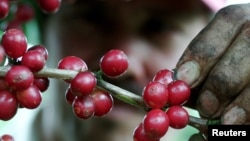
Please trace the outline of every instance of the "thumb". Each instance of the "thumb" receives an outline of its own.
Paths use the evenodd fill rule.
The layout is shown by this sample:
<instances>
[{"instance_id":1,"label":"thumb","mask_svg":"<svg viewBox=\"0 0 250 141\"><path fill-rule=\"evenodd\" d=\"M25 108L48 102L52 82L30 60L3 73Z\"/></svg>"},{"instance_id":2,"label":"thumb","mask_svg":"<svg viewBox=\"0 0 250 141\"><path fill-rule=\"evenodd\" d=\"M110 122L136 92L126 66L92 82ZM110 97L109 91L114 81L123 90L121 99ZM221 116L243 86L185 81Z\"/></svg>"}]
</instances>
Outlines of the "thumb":
<instances>
[{"instance_id":1,"label":"thumb","mask_svg":"<svg viewBox=\"0 0 250 141\"><path fill-rule=\"evenodd\" d=\"M185 51L177 64L176 69L176 75L177 79L185 80L191 87L195 87L203 81L209 72L216 63L224 53L225 51L234 39L238 32L241 28L243 24L247 21L248 16L241 16L243 15L247 15L247 13L250 13L250 9L249 5L231 5L220 10L206 27L193 39Z\"/></svg>"}]
</instances>

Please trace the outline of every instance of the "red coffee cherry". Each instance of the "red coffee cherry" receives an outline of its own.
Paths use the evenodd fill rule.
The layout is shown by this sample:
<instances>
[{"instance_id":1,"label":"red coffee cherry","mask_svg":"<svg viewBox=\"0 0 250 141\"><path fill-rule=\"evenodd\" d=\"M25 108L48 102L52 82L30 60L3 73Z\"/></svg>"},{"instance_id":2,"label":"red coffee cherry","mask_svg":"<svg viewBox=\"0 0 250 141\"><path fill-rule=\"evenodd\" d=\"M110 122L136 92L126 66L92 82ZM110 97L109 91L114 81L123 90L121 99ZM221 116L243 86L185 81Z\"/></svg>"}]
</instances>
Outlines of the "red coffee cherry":
<instances>
[{"instance_id":1,"label":"red coffee cherry","mask_svg":"<svg viewBox=\"0 0 250 141\"><path fill-rule=\"evenodd\" d=\"M88 70L87 63L86 65L85 61L78 57L74 56L67 56L63 58L58 62L58 64L57 68L60 69L71 70L80 71L84 71Z\"/></svg>"},{"instance_id":2,"label":"red coffee cherry","mask_svg":"<svg viewBox=\"0 0 250 141\"><path fill-rule=\"evenodd\" d=\"M24 90L16 91L16 94L18 101L22 107L28 108L29 109L33 109L37 108L40 104L42 100L41 93L39 89L34 85L33 85L28 88Z\"/></svg>"},{"instance_id":3,"label":"red coffee cherry","mask_svg":"<svg viewBox=\"0 0 250 141\"><path fill-rule=\"evenodd\" d=\"M111 110L113 106L113 98L110 93L107 92L99 89L95 89L92 93L91 95L94 101L95 107L95 111L94 116L96 116L100 117L108 114Z\"/></svg>"},{"instance_id":4,"label":"red coffee cherry","mask_svg":"<svg viewBox=\"0 0 250 141\"><path fill-rule=\"evenodd\" d=\"M163 84L167 87L168 87L169 83L171 83L173 80L173 72L171 70L167 69L163 69L159 71L158 71L153 78L153 81L157 81L162 83Z\"/></svg>"},{"instance_id":5,"label":"red coffee cherry","mask_svg":"<svg viewBox=\"0 0 250 141\"><path fill-rule=\"evenodd\" d=\"M35 77L33 84L42 92L44 92L48 89L50 81L49 82L49 78L45 77Z\"/></svg>"},{"instance_id":6,"label":"red coffee cherry","mask_svg":"<svg viewBox=\"0 0 250 141\"><path fill-rule=\"evenodd\" d=\"M6 24L4 28L6 30L13 29L17 29L22 30L22 22L19 21L15 19L10 19Z\"/></svg>"},{"instance_id":7,"label":"red coffee cherry","mask_svg":"<svg viewBox=\"0 0 250 141\"><path fill-rule=\"evenodd\" d=\"M33 50L30 50L26 52L23 56L21 60L21 64L28 67L32 72L37 72L41 70L42 70L46 63L46 61L45 57L41 52Z\"/></svg>"},{"instance_id":8,"label":"red coffee cherry","mask_svg":"<svg viewBox=\"0 0 250 141\"><path fill-rule=\"evenodd\" d=\"M143 127L143 125L141 122L135 129L133 133L133 141L160 141L160 139L155 138L146 133Z\"/></svg>"},{"instance_id":9,"label":"red coffee cherry","mask_svg":"<svg viewBox=\"0 0 250 141\"><path fill-rule=\"evenodd\" d=\"M21 3L17 5L17 9L15 13L15 19L21 22L26 22L30 20L34 17L34 10L32 6L28 4Z\"/></svg>"},{"instance_id":10,"label":"red coffee cherry","mask_svg":"<svg viewBox=\"0 0 250 141\"><path fill-rule=\"evenodd\" d=\"M44 11L46 13L54 13L58 11L60 7L61 3L61 0L37 0L38 5L39 5L43 12Z\"/></svg>"},{"instance_id":11,"label":"red coffee cherry","mask_svg":"<svg viewBox=\"0 0 250 141\"><path fill-rule=\"evenodd\" d=\"M183 107L179 106L172 106L166 111L168 112L166 112L169 118L170 123L170 127L177 129L181 129L185 127L186 127L187 123L188 125L189 119L189 115L187 111Z\"/></svg>"},{"instance_id":12,"label":"red coffee cherry","mask_svg":"<svg viewBox=\"0 0 250 141\"><path fill-rule=\"evenodd\" d=\"M95 111L95 105L93 99L90 95L86 95L88 96L77 96L73 102L72 105L74 114L81 119L87 119L93 116Z\"/></svg>"},{"instance_id":13,"label":"red coffee cherry","mask_svg":"<svg viewBox=\"0 0 250 141\"><path fill-rule=\"evenodd\" d=\"M73 94L70 89L70 85L66 90L65 95L66 102L70 105L72 105L73 102L76 96L76 95Z\"/></svg>"},{"instance_id":14,"label":"red coffee cherry","mask_svg":"<svg viewBox=\"0 0 250 141\"><path fill-rule=\"evenodd\" d=\"M6 90L2 90L4 91L0 91L0 105L1 109L0 112L0 120L4 120L5 121L12 119L16 113L18 108L18 102L16 96L12 93Z\"/></svg>"},{"instance_id":15,"label":"red coffee cherry","mask_svg":"<svg viewBox=\"0 0 250 141\"><path fill-rule=\"evenodd\" d=\"M71 80L70 84L70 88L73 94L78 95L76 96L90 95L96 86L97 80L95 76L92 72L88 71L84 71L86 72L80 72Z\"/></svg>"},{"instance_id":16,"label":"red coffee cherry","mask_svg":"<svg viewBox=\"0 0 250 141\"><path fill-rule=\"evenodd\" d=\"M11 66L9 70L7 72L5 76L5 80L7 84L7 86L13 90L21 90L26 89L32 85L34 80L34 76L30 69L25 66L21 65L13 65L15 66Z\"/></svg>"},{"instance_id":17,"label":"red coffee cherry","mask_svg":"<svg viewBox=\"0 0 250 141\"><path fill-rule=\"evenodd\" d=\"M27 41L26 37L22 31L18 29L9 29L5 31L2 37L1 43L4 49L6 54L10 57L15 59L20 57L24 55L26 51L27 47Z\"/></svg>"},{"instance_id":18,"label":"red coffee cherry","mask_svg":"<svg viewBox=\"0 0 250 141\"><path fill-rule=\"evenodd\" d=\"M105 75L109 77L118 77L122 75L127 71L129 63L128 59L126 55L122 50L114 49L109 51L102 56L100 60L100 68L104 74Z\"/></svg>"},{"instance_id":19,"label":"red coffee cherry","mask_svg":"<svg viewBox=\"0 0 250 141\"><path fill-rule=\"evenodd\" d=\"M28 47L28 51L37 51L41 53L44 57L47 62L48 58L48 50L42 45L35 45L33 46L29 48Z\"/></svg>"},{"instance_id":20,"label":"red coffee cherry","mask_svg":"<svg viewBox=\"0 0 250 141\"><path fill-rule=\"evenodd\" d=\"M69 56L62 58L58 63L57 68L60 69L71 70L80 71L78 72L83 71L87 71L88 69L88 67L84 60L81 59L81 58L74 56ZM66 82L70 82L72 80L65 80Z\"/></svg>"},{"instance_id":21,"label":"red coffee cherry","mask_svg":"<svg viewBox=\"0 0 250 141\"><path fill-rule=\"evenodd\" d=\"M14 137L13 136L8 134L5 134L0 137L0 141L14 141Z\"/></svg>"},{"instance_id":22,"label":"red coffee cherry","mask_svg":"<svg viewBox=\"0 0 250 141\"><path fill-rule=\"evenodd\" d=\"M145 116L143 120L144 129L146 133L150 135L152 137L156 138L160 138L164 136L168 130L169 126L169 119L166 113L163 111L159 109L152 109L154 110L150 110Z\"/></svg>"},{"instance_id":23,"label":"red coffee cherry","mask_svg":"<svg viewBox=\"0 0 250 141\"><path fill-rule=\"evenodd\" d=\"M9 12L10 7L9 0L0 0L0 20L1 20L7 17Z\"/></svg>"},{"instance_id":24,"label":"red coffee cherry","mask_svg":"<svg viewBox=\"0 0 250 141\"><path fill-rule=\"evenodd\" d=\"M158 109L162 108L167 104L168 98L168 91L166 87L162 83L155 81L151 81L153 82L150 82L144 87L142 95L143 97L143 99L147 106L148 106L153 109Z\"/></svg>"},{"instance_id":25,"label":"red coffee cherry","mask_svg":"<svg viewBox=\"0 0 250 141\"><path fill-rule=\"evenodd\" d=\"M180 80L178 80L171 82L168 86L168 91L169 97L168 101L169 105L181 105L183 104L189 99L190 95L191 91L190 93L190 88L184 81Z\"/></svg>"}]
</instances>

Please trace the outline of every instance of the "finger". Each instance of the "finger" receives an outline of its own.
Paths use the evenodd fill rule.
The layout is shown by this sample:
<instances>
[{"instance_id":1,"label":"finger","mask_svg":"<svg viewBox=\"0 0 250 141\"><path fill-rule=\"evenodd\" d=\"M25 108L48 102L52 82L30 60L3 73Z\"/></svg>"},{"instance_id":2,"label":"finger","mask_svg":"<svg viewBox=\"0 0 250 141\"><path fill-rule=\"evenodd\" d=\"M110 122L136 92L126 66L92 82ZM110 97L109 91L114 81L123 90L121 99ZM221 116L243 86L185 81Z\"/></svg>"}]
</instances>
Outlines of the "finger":
<instances>
[{"instance_id":1,"label":"finger","mask_svg":"<svg viewBox=\"0 0 250 141\"><path fill-rule=\"evenodd\" d=\"M219 117L226 106L232 99L236 97L243 88L249 83L250 73L250 46L249 48L250 40L250 22L247 22L243 27L240 33L234 41L227 50L227 51L220 59L211 71L208 76L202 88L201 93L197 101L197 107L201 115L205 117L212 118Z\"/></svg>"},{"instance_id":2,"label":"finger","mask_svg":"<svg viewBox=\"0 0 250 141\"><path fill-rule=\"evenodd\" d=\"M176 75L177 79L183 80L193 87L199 84L206 76L210 70L225 51L234 39L241 27L248 19L247 13L250 13L250 5L233 5L222 9L217 13L212 21L193 39L184 53L180 59L177 65Z\"/></svg>"},{"instance_id":3,"label":"finger","mask_svg":"<svg viewBox=\"0 0 250 141\"><path fill-rule=\"evenodd\" d=\"M242 91L238 97L231 103L230 104L225 110L223 115L221 119L223 125L224 124L250 124L250 85L248 85L248 87Z\"/></svg>"}]
</instances>

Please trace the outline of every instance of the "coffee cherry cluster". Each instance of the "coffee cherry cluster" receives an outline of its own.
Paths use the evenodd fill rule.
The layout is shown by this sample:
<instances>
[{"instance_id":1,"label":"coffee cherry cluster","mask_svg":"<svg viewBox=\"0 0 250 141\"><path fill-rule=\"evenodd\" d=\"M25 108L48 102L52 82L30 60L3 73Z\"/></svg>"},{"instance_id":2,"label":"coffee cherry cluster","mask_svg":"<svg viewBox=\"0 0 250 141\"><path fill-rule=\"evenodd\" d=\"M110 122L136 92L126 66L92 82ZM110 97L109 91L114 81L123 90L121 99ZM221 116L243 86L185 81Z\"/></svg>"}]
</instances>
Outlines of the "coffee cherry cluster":
<instances>
[{"instance_id":1,"label":"coffee cherry cluster","mask_svg":"<svg viewBox=\"0 0 250 141\"><path fill-rule=\"evenodd\" d=\"M14 22L15 21L17 21L22 22L30 20L33 17L34 13L33 7L30 4L24 3L19 0L0 0L0 20L5 19L9 14L11 10L11 7L12 3L16 6L17 4L17 9L14 14L15 18ZM58 11L61 5L61 0L34 0L34 1L39 7L43 12L48 13L54 13Z\"/></svg>"},{"instance_id":2,"label":"coffee cherry cluster","mask_svg":"<svg viewBox=\"0 0 250 141\"><path fill-rule=\"evenodd\" d=\"M184 81L180 80L173 80L173 71L166 69L162 69L155 74L152 81L147 84L144 88L142 94L143 99L149 110L144 117L142 122L135 128L133 136L134 141L159 141L161 137L165 135L169 127L171 127L175 129L179 129L183 128L188 124L189 120L189 116L187 111L181 106L186 102L190 96L190 88Z\"/></svg>"},{"instance_id":3,"label":"coffee cherry cluster","mask_svg":"<svg viewBox=\"0 0 250 141\"><path fill-rule=\"evenodd\" d=\"M40 45L35 45L29 48L26 37L22 31L21 27L23 23L27 22L34 18L35 14L33 7L30 3L28 3L18 0L0 0L0 20L5 20L8 16L8 20L4 28L4 33L1 40L0 49L0 60L1 64L8 62L9 69L4 77L0 77L0 107L2 107L0 111L0 120L10 120L16 113L19 108L25 108L32 109L36 108L40 105L42 98L41 93L47 90L49 83L49 79L46 77L38 77L34 76L34 73L39 72L45 65L48 58L48 54L47 50L44 46ZM35 3L40 7L43 12L48 13L55 13L59 8L61 4L61 0L35 0ZM12 5L16 8L11 8Z\"/></svg>"},{"instance_id":4,"label":"coffee cherry cluster","mask_svg":"<svg viewBox=\"0 0 250 141\"><path fill-rule=\"evenodd\" d=\"M44 68L45 65L48 58L48 54L47 50L44 46L40 45L35 45L28 48L27 40L25 35L21 30L12 28L14 29L9 29L5 31L2 37L1 42L1 48L2 46L8 63L6 66L10 66L5 75L5 76L0 78L0 107L2 107L0 111L0 120L10 120L16 113L18 108L23 108L34 109L38 107L42 101L42 97L41 93L47 90L49 83L49 79L46 77L35 77L34 74Z\"/></svg>"},{"instance_id":5,"label":"coffee cherry cluster","mask_svg":"<svg viewBox=\"0 0 250 141\"><path fill-rule=\"evenodd\" d=\"M48 59L48 53L46 48L41 45L35 45L28 48L27 39L21 29L12 28L5 31L1 40L1 45L4 55L8 59L6 66L9 66L5 76L0 78L0 120L9 120L14 116L19 108L35 109L39 106L42 100L42 92L46 91L49 85L49 79L46 77L38 77L34 75L42 70L45 66ZM116 78L121 76L126 73L129 63L127 56L123 51L116 49L112 49L104 54L100 59L99 65L101 70L94 72L90 71L85 61L79 57L73 56L67 56L63 58L58 62L57 69L72 70L78 73L70 79L68 78L63 79L68 85L65 94L65 98L67 102L72 108L73 113L80 119L88 119L94 116L97 117L101 117L106 115L112 110L113 104L113 96L104 88L97 87L98 81L102 80L102 75L112 78ZM144 88L142 92L142 98L148 110L141 123L135 128L134 132L133 139L137 141L157 141L165 135L169 127L180 129L185 127L189 121L188 112L181 106L186 102L190 96L190 87L183 81L174 79L172 70L164 69L157 72L151 81Z\"/></svg>"},{"instance_id":6,"label":"coffee cherry cluster","mask_svg":"<svg viewBox=\"0 0 250 141\"><path fill-rule=\"evenodd\" d=\"M113 106L113 98L110 93L106 91L96 87L97 83L97 77L98 73L96 73L89 71L86 62L80 58L75 56L68 56L61 59L58 63L57 69L73 70L78 72L73 79L64 79L65 82L70 83L65 93L66 102L71 105L74 113L76 116L82 119L87 119L93 116L101 117L109 113ZM109 51L102 56L100 60L100 69L101 73L109 77L115 78L120 76L124 74L128 68L128 58L122 50L114 49Z\"/></svg>"},{"instance_id":7,"label":"coffee cherry cluster","mask_svg":"<svg viewBox=\"0 0 250 141\"><path fill-rule=\"evenodd\" d=\"M3 20L8 19L3 28L3 30L12 29L10 28L15 28L22 29L22 24L27 22L31 20L35 17L35 13L34 9L31 4L22 2L16 2L8 0L0 0L0 9L2 8L2 10L0 10L0 16L0 20ZM5 6L5 9L3 9L3 6ZM14 8L11 7L13 6Z\"/></svg>"}]
</instances>

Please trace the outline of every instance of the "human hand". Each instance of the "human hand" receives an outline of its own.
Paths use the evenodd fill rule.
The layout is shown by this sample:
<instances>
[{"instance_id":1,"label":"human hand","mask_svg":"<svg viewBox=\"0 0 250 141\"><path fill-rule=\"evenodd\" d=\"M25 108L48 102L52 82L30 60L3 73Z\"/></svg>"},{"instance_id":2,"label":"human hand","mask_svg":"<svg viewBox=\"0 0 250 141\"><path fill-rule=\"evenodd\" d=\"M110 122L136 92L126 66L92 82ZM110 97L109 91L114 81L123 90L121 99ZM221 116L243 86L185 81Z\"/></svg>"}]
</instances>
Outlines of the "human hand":
<instances>
[{"instance_id":1,"label":"human hand","mask_svg":"<svg viewBox=\"0 0 250 141\"><path fill-rule=\"evenodd\" d=\"M222 124L249 124L250 120L250 52L250 16L249 18L250 10L250 4L245 4L241 5L234 5L226 7L220 10L211 21L193 40L189 45L177 64L176 71L176 77L187 82L193 89L198 89L198 96L194 92L192 98L197 98L196 102L197 109L202 117L212 119L217 118L221 118Z\"/></svg>"}]
</instances>

